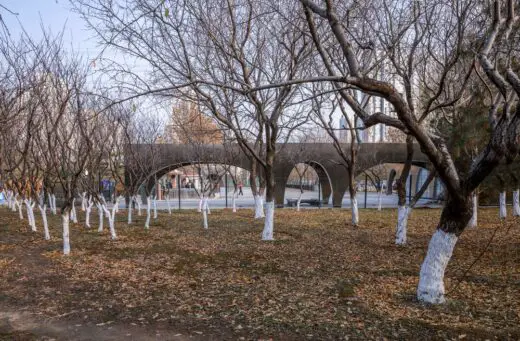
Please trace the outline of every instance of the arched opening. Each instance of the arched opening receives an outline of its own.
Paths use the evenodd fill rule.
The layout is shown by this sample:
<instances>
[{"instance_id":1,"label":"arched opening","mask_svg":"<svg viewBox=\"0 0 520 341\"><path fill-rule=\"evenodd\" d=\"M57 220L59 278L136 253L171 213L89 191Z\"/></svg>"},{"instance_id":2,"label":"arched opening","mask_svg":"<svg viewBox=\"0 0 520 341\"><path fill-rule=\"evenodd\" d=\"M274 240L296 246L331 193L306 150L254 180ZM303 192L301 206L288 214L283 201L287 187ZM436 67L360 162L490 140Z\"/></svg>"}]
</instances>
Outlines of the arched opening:
<instances>
[{"instance_id":1,"label":"arched opening","mask_svg":"<svg viewBox=\"0 0 520 341\"><path fill-rule=\"evenodd\" d=\"M308 161L296 164L290 173L286 181L284 196L286 199L285 206L295 206L297 201L301 193L302 204L314 206L320 206L327 205L332 197L332 190L330 178L324 167L316 161Z\"/></svg>"},{"instance_id":2,"label":"arched opening","mask_svg":"<svg viewBox=\"0 0 520 341\"><path fill-rule=\"evenodd\" d=\"M187 208L196 208L199 200L203 193L210 196L215 207L222 208L226 207L235 193L237 197L237 205L241 207L254 206L254 201L251 193L249 181L249 170L237 166L215 163L184 162L163 168L152 174L139 186L139 192L142 202L146 203L147 194L156 197L159 208L163 208L167 206Z\"/></svg>"}]
</instances>

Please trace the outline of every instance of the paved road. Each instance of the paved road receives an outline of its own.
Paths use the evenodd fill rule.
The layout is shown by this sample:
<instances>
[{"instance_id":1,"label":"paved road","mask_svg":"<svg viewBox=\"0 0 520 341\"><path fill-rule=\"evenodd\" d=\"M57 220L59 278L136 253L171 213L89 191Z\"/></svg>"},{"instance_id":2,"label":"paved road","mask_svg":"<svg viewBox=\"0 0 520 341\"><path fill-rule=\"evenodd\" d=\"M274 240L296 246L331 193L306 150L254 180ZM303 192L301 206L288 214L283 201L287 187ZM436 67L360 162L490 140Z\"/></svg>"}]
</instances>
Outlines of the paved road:
<instances>
[{"instance_id":1,"label":"paved road","mask_svg":"<svg viewBox=\"0 0 520 341\"><path fill-rule=\"evenodd\" d=\"M236 203L237 207L242 208L254 208L254 200L251 192L249 188L244 188L244 195L237 198ZM221 192L216 198L209 199L210 208L226 208L226 200L223 188ZM396 194L388 195L383 194L382 199L382 207L387 208L396 207L398 199ZM196 209L199 203L199 199L193 198L189 199L185 198L181 198L181 209ZM367 192L367 208L376 208L378 203L378 197L377 193ZM299 194L299 190L291 188L287 188L285 194L285 200L292 198L297 199ZM360 191L357 195L358 205L361 209L365 207L365 193ZM305 191L302 198L314 199L318 199L318 191ZM436 203L432 203L431 200L422 199L417 203L417 207L426 206L440 206ZM350 208L350 199L347 192L342 200L342 207L346 208ZM158 209L163 210L167 210L167 204L165 200L158 200L157 205ZM170 205L172 209L178 209L178 198L170 199ZM228 193L228 207L232 206L232 192ZM302 208L318 208L308 205L302 205ZM331 201L329 204L321 207L332 207ZM122 202L122 207L125 205Z\"/></svg>"}]
</instances>

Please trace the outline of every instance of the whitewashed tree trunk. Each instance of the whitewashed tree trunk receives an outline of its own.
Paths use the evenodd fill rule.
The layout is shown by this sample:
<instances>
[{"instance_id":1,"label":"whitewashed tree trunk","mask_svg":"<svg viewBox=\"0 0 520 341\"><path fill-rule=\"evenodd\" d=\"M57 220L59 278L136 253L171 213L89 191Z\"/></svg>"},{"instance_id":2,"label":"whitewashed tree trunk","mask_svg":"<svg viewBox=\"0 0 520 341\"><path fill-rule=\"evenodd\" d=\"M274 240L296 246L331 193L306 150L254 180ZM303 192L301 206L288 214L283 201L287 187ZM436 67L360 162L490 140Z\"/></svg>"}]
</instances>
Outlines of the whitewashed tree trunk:
<instances>
[{"instance_id":1,"label":"whitewashed tree trunk","mask_svg":"<svg viewBox=\"0 0 520 341\"><path fill-rule=\"evenodd\" d=\"M62 216L63 237L63 251L64 255L66 255L70 254L70 250L69 229L69 219L70 219L68 210L61 214L63 215Z\"/></svg>"},{"instance_id":2,"label":"whitewashed tree trunk","mask_svg":"<svg viewBox=\"0 0 520 341\"><path fill-rule=\"evenodd\" d=\"M398 218L396 230L396 237L395 241L396 245L405 245L407 242L407 225L409 214L410 214L412 209L411 207L403 206L398 206Z\"/></svg>"},{"instance_id":3,"label":"whitewashed tree trunk","mask_svg":"<svg viewBox=\"0 0 520 341\"><path fill-rule=\"evenodd\" d=\"M456 235L451 233L447 233L441 230L437 229L430 242L426 256L421 267L417 296L420 301L436 304L445 303L444 292L444 274L448 263L451 258L455 245L458 239Z\"/></svg>"},{"instance_id":4,"label":"whitewashed tree trunk","mask_svg":"<svg viewBox=\"0 0 520 341\"><path fill-rule=\"evenodd\" d=\"M205 210L206 210L208 215L212 213L211 212L209 205L209 197L206 197L206 199L204 205Z\"/></svg>"},{"instance_id":5,"label":"whitewashed tree trunk","mask_svg":"<svg viewBox=\"0 0 520 341\"><path fill-rule=\"evenodd\" d=\"M142 215L141 210L141 202L140 202L138 197L136 196L134 196L136 204L137 204L138 216L141 216Z\"/></svg>"},{"instance_id":6,"label":"whitewashed tree trunk","mask_svg":"<svg viewBox=\"0 0 520 341\"><path fill-rule=\"evenodd\" d=\"M104 205L100 203L98 203L97 206L99 219L98 228L98 232L103 232L103 227L104 229L103 223L104 223L103 219L104 211Z\"/></svg>"},{"instance_id":7,"label":"whitewashed tree trunk","mask_svg":"<svg viewBox=\"0 0 520 341\"><path fill-rule=\"evenodd\" d=\"M513 216L520 216L520 189L516 189L513 193Z\"/></svg>"},{"instance_id":8,"label":"whitewashed tree trunk","mask_svg":"<svg viewBox=\"0 0 520 341\"><path fill-rule=\"evenodd\" d=\"M28 221L32 231L35 232L37 231L34 214L34 201L33 203L32 199L25 199L25 203L27 208L27 213Z\"/></svg>"},{"instance_id":9,"label":"whitewashed tree trunk","mask_svg":"<svg viewBox=\"0 0 520 341\"><path fill-rule=\"evenodd\" d=\"M499 197L499 206L500 204L499 215L500 219L505 219L507 215L506 200L506 192L500 192Z\"/></svg>"},{"instance_id":10,"label":"whitewashed tree trunk","mask_svg":"<svg viewBox=\"0 0 520 341\"><path fill-rule=\"evenodd\" d=\"M15 204L16 204L18 208L19 216L20 220L23 220L24 218L22 210L22 207L21 202L16 199L15 200Z\"/></svg>"},{"instance_id":11,"label":"whitewashed tree trunk","mask_svg":"<svg viewBox=\"0 0 520 341\"><path fill-rule=\"evenodd\" d=\"M52 201L52 210L51 208L53 215L57 215L56 198L55 194L53 194L51 195Z\"/></svg>"},{"instance_id":12,"label":"whitewashed tree trunk","mask_svg":"<svg viewBox=\"0 0 520 341\"><path fill-rule=\"evenodd\" d=\"M207 198L204 198L203 200L202 207L203 225L204 229L208 229L208 211Z\"/></svg>"},{"instance_id":13,"label":"whitewashed tree trunk","mask_svg":"<svg viewBox=\"0 0 520 341\"><path fill-rule=\"evenodd\" d=\"M468 228L476 228L478 224L478 195L475 193L473 193L472 196L472 201L473 209L472 216L468 224Z\"/></svg>"},{"instance_id":14,"label":"whitewashed tree trunk","mask_svg":"<svg viewBox=\"0 0 520 341\"><path fill-rule=\"evenodd\" d=\"M158 218L157 203L156 196L154 196L153 199L153 214L154 214L153 216L154 220Z\"/></svg>"},{"instance_id":15,"label":"whitewashed tree trunk","mask_svg":"<svg viewBox=\"0 0 520 341\"><path fill-rule=\"evenodd\" d=\"M42 219L44 231L44 236L45 240L50 240L50 235L48 227L48 223L46 213L46 209L47 207L44 203L43 207L40 205L38 205L38 207L40 211Z\"/></svg>"},{"instance_id":16,"label":"whitewashed tree trunk","mask_svg":"<svg viewBox=\"0 0 520 341\"><path fill-rule=\"evenodd\" d=\"M300 206L303 193L303 191L300 191L300 192L297 202L297 207L296 211L299 212L300 210Z\"/></svg>"},{"instance_id":17,"label":"whitewashed tree trunk","mask_svg":"<svg viewBox=\"0 0 520 341\"><path fill-rule=\"evenodd\" d=\"M90 216L93 204L93 201L91 195L88 200L89 201L85 203L85 209L86 213L85 214L85 226L88 228L90 228Z\"/></svg>"},{"instance_id":18,"label":"whitewashed tree trunk","mask_svg":"<svg viewBox=\"0 0 520 341\"><path fill-rule=\"evenodd\" d=\"M86 197L87 193L86 192L82 192L84 193L81 193L81 209L84 213L86 210L87 205L86 201Z\"/></svg>"},{"instance_id":19,"label":"whitewashed tree trunk","mask_svg":"<svg viewBox=\"0 0 520 341\"><path fill-rule=\"evenodd\" d=\"M146 214L147 212L145 224L145 229L149 229L150 222L151 210L152 197L150 196L148 196L147 199L147 207Z\"/></svg>"},{"instance_id":20,"label":"whitewashed tree trunk","mask_svg":"<svg viewBox=\"0 0 520 341\"><path fill-rule=\"evenodd\" d=\"M262 240L266 241L273 240L274 226L274 211L275 207L274 205L274 201L269 201L271 202L266 202L265 207L266 211L265 218L264 227L262 235Z\"/></svg>"},{"instance_id":21,"label":"whitewashed tree trunk","mask_svg":"<svg viewBox=\"0 0 520 341\"><path fill-rule=\"evenodd\" d=\"M351 197L351 201L352 219L352 223L355 227L356 226L359 224L359 215L357 199L354 195L354 197Z\"/></svg>"},{"instance_id":22,"label":"whitewashed tree trunk","mask_svg":"<svg viewBox=\"0 0 520 341\"><path fill-rule=\"evenodd\" d=\"M132 224L132 214L133 208L132 197L128 206L127 216L127 221L128 225Z\"/></svg>"},{"instance_id":23,"label":"whitewashed tree trunk","mask_svg":"<svg viewBox=\"0 0 520 341\"><path fill-rule=\"evenodd\" d=\"M111 235L111 239L113 240L117 239L117 237L115 229L115 219L118 203L119 205L119 199L117 198L115 203L112 208L112 212L111 212L104 206L105 213L108 219L109 225L109 230Z\"/></svg>"},{"instance_id":24,"label":"whitewashed tree trunk","mask_svg":"<svg viewBox=\"0 0 520 341\"><path fill-rule=\"evenodd\" d=\"M202 212L203 204L204 196L199 199L199 203L197 211L200 212Z\"/></svg>"},{"instance_id":25,"label":"whitewashed tree trunk","mask_svg":"<svg viewBox=\"0 0 520 341\"><path fill-rule=\"evenodd\" d=\"M262 196L258 195L254 195L255 209L255 214L254 218L256 219L260 219L265 217L263 207L263 201Z\"/></svg>"},{"instance_id":26,"label":"whitewashed tree trunk","mask_svg":"<svg viewBox=\"0 0 520 341\"><path fill-rule=\"evenodd\" d=\"M378 194L378 211L381 211L382 209L382 189L379 189Z\"/></svg>"},{"instance_id":27,"label":"whitewashed tree trunk","mask_svg":"<svg viewBox=\"0 0 520 341\"><path fill-rule=\"evenodd\" d=\"M232 200L232 212L235 213L237 212L236 202L236 198L237 190L235 189L233 193Z\"/></svg>"},{"instance_id":28,"label":"whitewashed tree trunk","mask_svg":"<svg viewBox=\"0 0 520 341\"><path fill-rule=\"evenodd\" d=\"M72 205L70 217L71 221L76 224L78 221L77 222L77 217L75 205L75 197L72 201Z\"/></svg>"}]
</instances>

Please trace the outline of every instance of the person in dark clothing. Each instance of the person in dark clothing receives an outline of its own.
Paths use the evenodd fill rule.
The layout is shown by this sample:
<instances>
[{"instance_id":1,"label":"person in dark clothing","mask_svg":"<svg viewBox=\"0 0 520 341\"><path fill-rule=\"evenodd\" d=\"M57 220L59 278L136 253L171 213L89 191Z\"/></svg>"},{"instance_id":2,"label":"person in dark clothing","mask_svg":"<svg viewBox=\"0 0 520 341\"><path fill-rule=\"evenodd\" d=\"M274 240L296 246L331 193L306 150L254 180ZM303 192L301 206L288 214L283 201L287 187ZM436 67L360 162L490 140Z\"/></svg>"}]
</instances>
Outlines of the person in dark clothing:
<instances>
[{"instance_id":1,"label":"person in dark clothing","mask_svg":"<svg viewBox=\"0 0 520 341\"><path fill-rule=\"evenodd\" d=\"M238 187L239 191L238 195L242 195L243 197L243 190L242 192L243 186L242 182L239 182Z\"/></svg>"}]
</instances>

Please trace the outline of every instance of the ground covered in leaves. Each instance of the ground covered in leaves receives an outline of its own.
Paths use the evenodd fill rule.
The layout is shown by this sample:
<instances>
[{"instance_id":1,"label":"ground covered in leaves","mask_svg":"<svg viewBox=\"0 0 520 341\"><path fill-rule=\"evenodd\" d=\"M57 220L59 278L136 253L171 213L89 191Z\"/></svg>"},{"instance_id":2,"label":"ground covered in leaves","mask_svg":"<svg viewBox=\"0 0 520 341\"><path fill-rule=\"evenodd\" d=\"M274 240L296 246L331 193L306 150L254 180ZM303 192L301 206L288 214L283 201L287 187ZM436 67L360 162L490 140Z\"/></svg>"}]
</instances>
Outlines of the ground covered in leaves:
<instances>
[{"instance_id":1,"label":"ground covered in leaves","mask_svg":"<svg viewBox=\"0 0 520 341\"><path fill-rule=\"evenodd\" d=\"M244 209L235 214L227 210L214 210L209 217L209 230L203 230L200 213L185 210L169 215L163 212L146 231L143 216L130 226L125 223L126 215L122 211L117 219L118 240L110 241L108 231L98 233L97 228L85 229L81 223L71 227L71 256L61 255L60 217L50 217L52 241L43 240L42 232L32 233L15 213L0 209L0 339L117 339L227 340L272 339L276 340L371 339L520 339L520 221L510 218L504 222L498 221L498 208L488 208L479 211L479 228L465 231L459 240L446 274L447 303L440 306L425 306L415 300L419 269L440 213L439 209L415 209L409 223L409 243L405 248L393 245L396 210L360 210L360 227L354 228L349 224L351 212L343 209L277 210L275 220L275 242L261 242L262 221L252 219L253 211ZM95 210L90 221L98 222ZM18 322L8 317L18 313Z\"/></svg>"}]
</instances>

